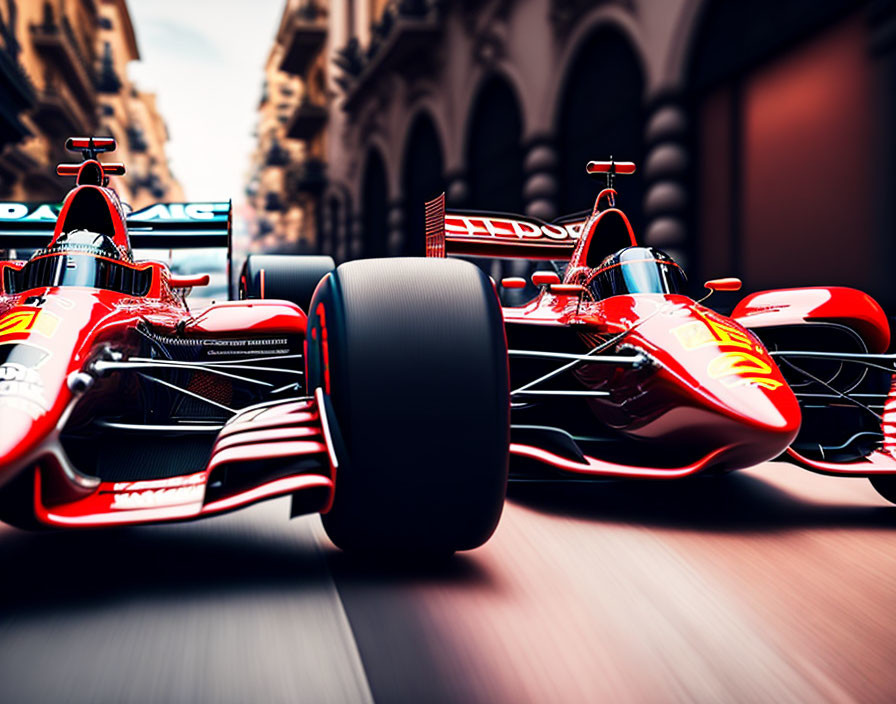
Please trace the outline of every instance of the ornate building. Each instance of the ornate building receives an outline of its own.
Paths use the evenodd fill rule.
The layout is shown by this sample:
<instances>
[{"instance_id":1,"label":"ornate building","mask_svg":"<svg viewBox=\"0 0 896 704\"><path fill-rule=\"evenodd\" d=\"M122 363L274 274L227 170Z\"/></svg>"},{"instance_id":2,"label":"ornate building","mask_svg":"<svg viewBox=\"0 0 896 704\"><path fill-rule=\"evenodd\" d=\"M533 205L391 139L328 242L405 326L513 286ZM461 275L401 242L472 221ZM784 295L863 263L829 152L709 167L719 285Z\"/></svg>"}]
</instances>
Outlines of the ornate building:
<instances>
[{"instance_id":1,"label":"ornate building","mask_svg":"<svg viewBox=\"0 0 896 704\"><path fill-rule=\"evenodd\" d=\"M327 123L330 92L326 70L327 10L323 1L293 0L286 5L279 29L265 68L265 81L258 112L257 131L257 147L251 163L247 194L254 212L253 249L261 251L288 251L311 252L323 246L318 240L322 226L320 220L320 196L325 184L325 150L324 129Z\"/></svg>"},{"instance_id":2,"label":"ornate building","mask_svg":"<svg viewBox=\"0 0 896 704\"><path fill-rule=\"evenodd\" d=\"M164 150L168 135L151 94L141 93L127 76L127 63L139 59L139 51L125 0L3 0L0 4L0 105L0 197L17 200L59 200L70 185L55 176L55 164L73 158L62 147L68 136L99 134L115 136L120 147L109 159L125 161L130 171L114 183L126 201L138 208L155 200L182 200L181 188L170 172Z\"/></svg>"},{"instance_id":3,"label":"ornate building","mask_svg":"<svg viewBox=\"0 0 896 704\"><path fill-rule=\"evenodd\" d=\"M695 284L714 276L737 275L749 290L785 285L842 284L863 287L889 305L896 305L896 287L889 269L896 246L896 134L896 0L485 0L350 0L328 3L295 0L288 3L278 37L280 68L300 78L302 89L299 104L285 108L280 137L301 139L305 149L285 172L314 176L315 191L284 179L284 198L305 208L304 232L316 231L318 250L343 258L423 253L423 202L444 190L450 206L522 212L547 219L590 207L597 187L583 172L586 160L613 157L637 161L637 175L619 180L620 199L642 241L667 249L686 265Z\"/></svg>"},{"instance_id":4,"label":"ornate building","mask_svg":"<svg viewBox=\"0 0 896 704\"><path fill-rule=\"evenodd\" d=\"M892 0L755 0L747 4L713 0L486 0L370 2L356 0L331 7L329 54L342 73L335 77L344 89L331 104L327 133L328 185L323 197L322 243L341 258L423 251L421 201L445 188L451 205L527 212L545 218L589 207L595 190L582 171L585 160L613 156L637 161L638 176L620 184L621 198L643 239L677 253L698 280L715 275L741 275L751 290L773 285L848 284L863 286L889 304L896 304L896 290L889 272L896 228L896 139L891 128L896 110L896 9Z\"/></svg>"},{"instance_id":5,"label":"ornate building","mask_svg":"<svg viewBox=\"0 0 896 704\"><path fill-rule=\"evenodd\" d=\"M101 0L100 11L96 79L100 116L98 133L115 137L118 144L118 150L107 157L113 161L124 161L129 172L123 177L116 177L114 185L124 200L137 209L158 201L182 201L183 195L180 185L171 173L165 153L165 145L168 140L167 128L157 108L155 94L140 91L128 77L127 68L130 62L140 60L139 50L125 0Z\"/></svg>"}]
</instances>

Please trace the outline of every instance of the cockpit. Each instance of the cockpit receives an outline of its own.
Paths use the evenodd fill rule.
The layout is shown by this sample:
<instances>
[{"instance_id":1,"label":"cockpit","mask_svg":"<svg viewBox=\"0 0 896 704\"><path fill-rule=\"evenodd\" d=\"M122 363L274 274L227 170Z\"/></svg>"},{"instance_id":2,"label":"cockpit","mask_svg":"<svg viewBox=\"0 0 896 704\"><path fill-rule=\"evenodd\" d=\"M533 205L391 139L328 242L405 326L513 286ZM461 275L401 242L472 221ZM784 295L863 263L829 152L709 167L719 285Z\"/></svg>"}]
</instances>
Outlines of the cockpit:
<instances>
[{"instance_id":1,"label":"cockpit","mask_svg":"<svg viewBox=\"0 0 896 704\"><path fill-rule=\"evenodd\" d=\"M585 285L589 287L595 298L600 299L618 295L643 294L674 294L684 292L687 280L683 270L672 258L660 250L650 247L633 246L624 248L604 258L598 267L591 271L585 280Z\"/></svg>"},{"instance_id":2,"label":"cockpit","mask_svg":"<svg viewBox=\"0 0 896 704\"><path fill-rule=\"evenodd\" d=\"M109 235L85 230L75 230L60 235L50 247L36 251L25 265L19 270L5 269L4 289L9 293L19 293L33 288L74 286L103 289L134 296L147 295L152 282L152 270L135 266L130 259L130 253L122 250Z\"/></svg>"}]
</instances>

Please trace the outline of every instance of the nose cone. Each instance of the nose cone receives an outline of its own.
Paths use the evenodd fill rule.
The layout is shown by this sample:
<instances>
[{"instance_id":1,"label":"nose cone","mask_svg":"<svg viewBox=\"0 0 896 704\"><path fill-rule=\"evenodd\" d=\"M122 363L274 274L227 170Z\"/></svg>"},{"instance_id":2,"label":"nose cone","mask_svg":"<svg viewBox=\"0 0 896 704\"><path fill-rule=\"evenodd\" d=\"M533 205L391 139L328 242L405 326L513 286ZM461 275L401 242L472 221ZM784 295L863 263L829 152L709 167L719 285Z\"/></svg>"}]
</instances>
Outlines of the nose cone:
<instances>
[{"instance_id":1,"label":"nose cone","mask_svg":"<svg viewBox=\"0 0 896 704\"><path fill-rule=\"evenodd\" d=\"M646 320L631 337L631 343L644 349L658 363L649 378L650 391L642 395L651 400L650 407L630 429L633 435L706 453L725 447L729 449L719 458L729 468L746 467L778 456L791 444L800 427L801 415L797 400L768 352L756 338L735 322L682 297L674 297L661 312Z\"/></svg>"},{"instance_id":2,"label":"nose cone","mask_svg":"<svg viewBox=\"0 0 896 704\"><path fill-rule=\"evenodd\" d=\"M15 309L0 321L0 326L11 316L20 327L7 330L0 338L0 438L0 483L20 469L22 462L30 459L36 449L53 431L70 396L65 382L73 335L63 323L62 316L46 311L53 306L49 299L35 312L32 306L23 306Z\"/></svg>"},{"instance_id":3,"label":"nose cone","mask_svg":"<svg viewBox=\"0 0 896 704\"><path fill-rule=\"evenodd\" d=\"M669 399L678 398L668 404L667 411L636 430L633 434L680 450L689 449L693 454L702 456L726 448L718 457L715 464L731 469L746 468L777 457L792 443L800 427L801 416L798 403L756 404L750 409L746 403L735 406L710 398L696 404L686 388L669 389ZM785 386L787 394L794 395Z\"/></svg>"}]
</instances>

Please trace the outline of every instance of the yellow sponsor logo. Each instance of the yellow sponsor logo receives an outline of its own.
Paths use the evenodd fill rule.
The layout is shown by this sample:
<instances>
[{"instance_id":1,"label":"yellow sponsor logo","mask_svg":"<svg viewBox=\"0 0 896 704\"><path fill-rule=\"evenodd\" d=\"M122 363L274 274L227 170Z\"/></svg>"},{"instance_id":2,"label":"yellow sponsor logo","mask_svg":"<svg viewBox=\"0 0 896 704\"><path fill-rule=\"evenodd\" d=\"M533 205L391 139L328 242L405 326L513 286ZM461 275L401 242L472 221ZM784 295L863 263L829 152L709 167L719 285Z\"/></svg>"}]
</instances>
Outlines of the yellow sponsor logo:
<instances>
[{"instance_id":1,"label":"yellow sponsor logo","mask_svg":"<svg viewBox=\"0 0 896 704\"><path fill-rule=\"evenodd\" d=\"M731 346L750 349L756 346L748 334L732 326L703 316L701 320L690 322L676 328L672 331L686 350L691 350L708 345Z\"/></svg>"},{"instance_id":2,"label":"yellow sponsor logo","mask_svg":"<svg viewBox=\"0 0 896 704\"><path fill-rule=\"evenodd\" d=\"M55 334L59 321L57 317L47 312L38 310L19 310L10 313L0 319L0 337L19 335L25 335L36 332L48 338Z\"/></svg>"},{"instance_id":3,"label":"yellow sponsor logo","mask_svg":"<svg viewBox=\"0 0 896 704\"><path fill-rule=\"evenodd\" d=\"M710 345L718 347L723 352L711 360L706 371L711 378L719 379L727 386L755 385L771 390L781 387L784 383L774 378L772 364L764 358L768 353L748 333L730 324L714 319L706 314L700 314L701 319L683 324L672 331L684 348L689 351Z\"/></svg>"},{"instance_id":4,"label":"yellow sponsor logo","mask_svg":"<svg viewBox=\"0 0 896 704\"><path fill-rule=\"evenodd\" d=\"M747 384L754 384L772 390L782 386L782 382L768 377L773 372L770 364L750 353L737 351L723 353L715 358L709 363L707 371L711 378L720 379L728 386L735 386Z\"/></svg>"}]
</instances>

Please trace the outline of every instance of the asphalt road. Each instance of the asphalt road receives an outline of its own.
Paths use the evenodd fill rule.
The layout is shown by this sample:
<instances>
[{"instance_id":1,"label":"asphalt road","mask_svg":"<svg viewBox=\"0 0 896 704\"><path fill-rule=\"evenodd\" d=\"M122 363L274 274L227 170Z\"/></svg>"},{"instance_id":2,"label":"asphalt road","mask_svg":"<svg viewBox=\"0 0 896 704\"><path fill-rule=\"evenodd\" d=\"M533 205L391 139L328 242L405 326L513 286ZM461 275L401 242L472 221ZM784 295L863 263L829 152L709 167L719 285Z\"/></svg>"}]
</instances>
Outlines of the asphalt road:
<instances>
[{"instance_id":1,"label":"asphalt road","mask_svg":"<svg viewBox=\"0 0 896 704\"><path fill-rule=\"evenodd\" d=\"M76 534L28 534L0 527L0 699L4 702L677 702L892 702L896 698L896 514L864 480L822 478L785 465L771 464L729 477L670 484L531 485L515 488L498 532L485 548L458 557L446 566L357 564L327 544L316 517L287 521L288 503L279 500L225 517L191 524Z\"/></svg>"}]
</instances>

